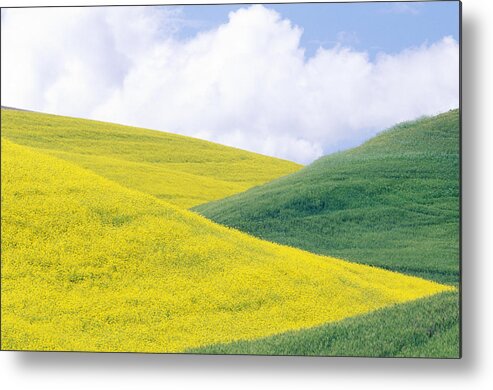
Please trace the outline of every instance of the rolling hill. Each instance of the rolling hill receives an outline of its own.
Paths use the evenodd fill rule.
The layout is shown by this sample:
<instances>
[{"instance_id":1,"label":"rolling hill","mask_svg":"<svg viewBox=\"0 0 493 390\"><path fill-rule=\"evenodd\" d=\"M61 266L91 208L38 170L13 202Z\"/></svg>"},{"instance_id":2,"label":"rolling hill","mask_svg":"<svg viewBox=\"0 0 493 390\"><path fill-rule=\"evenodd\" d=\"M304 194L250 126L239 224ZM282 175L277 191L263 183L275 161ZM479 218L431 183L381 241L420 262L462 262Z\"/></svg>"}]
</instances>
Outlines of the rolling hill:
<instances>
[{"instance_id":1,"label":"rolling hill","mask_svg":"<svg viewBox=\"0 0 493 390\"><path fill-rule=\"evenodd\" d=\"M2 109L1 114L2 125L1 136L18 144L35 148L45 153L77 164L128 188L136 189L185 208L231 195L287 174L293 173L302 167L298 164L237 149L185 136L89 120L37 113L20 110Z\"/></svg>"},{"instance_id":2,"label":"rolling hill","mask_svg":"<svg viewBox=\"0 0 493 390\"><path fill-rule=\"evenodd\" d=\"M457 283L459 279L459 111L454 110L437 116L400 124L356 148L324 157L297 172L233 196L196 207L192 209L221 224L233 227L263 239L304 249L314 253L339 257L356 262L373 265L446 283Z\"/></svg>"},{"instance_id":3,"label":"rolling hill","mask_svg":"<svg viewBox=\"0 0 493 390\"><path fill-rule=\"evenodd\" d=\"M390 307L340 321L300 331L293 331L255 340L246 340L191 349L189 352L215 354L305 355L318 356L400 357L455 358L460 357L459 317L460 316L458 294L453 292L447 292L399 305Z\"/></svg>"},{"instance_id":4,"label":"rolling hill","mask_svg":"<svg viewBox=\"0 0 493 390\"><path fill-rule=\"evenodd\" d=\"M316 253L337 255L356 262L371 264L456 285L459 279L459 114L457 109L438 116L401 124L383 133L357 148L325 157L296 173L229 198L199 206L195 210L212 219L269 240L303 248ZM309 329L285 333L257 340L235 342L192 349L191 352L210 353L349 356L460 357L460 326L459 293L450 292Z\"/></svg>"},{"instance_id":5,"label":"rolling hill","mask_svg":"<svg viewBox=\"0 0 493 390\"><path fill-rule=\"evenodd\" d=\"M18 145L2 138L2 225L2 334L1 349L112 351L178 352L204 346L259 338L320 325L442 292L453 291L453 287L364 265L356 264L264 241L246 234L214 223L202 217L145 193L121 185L59 157L63 152ZM98 143L93 139L84 144L87 148ZM76 147L68 141L72 153Z\"/></svg>"}]
</instances>

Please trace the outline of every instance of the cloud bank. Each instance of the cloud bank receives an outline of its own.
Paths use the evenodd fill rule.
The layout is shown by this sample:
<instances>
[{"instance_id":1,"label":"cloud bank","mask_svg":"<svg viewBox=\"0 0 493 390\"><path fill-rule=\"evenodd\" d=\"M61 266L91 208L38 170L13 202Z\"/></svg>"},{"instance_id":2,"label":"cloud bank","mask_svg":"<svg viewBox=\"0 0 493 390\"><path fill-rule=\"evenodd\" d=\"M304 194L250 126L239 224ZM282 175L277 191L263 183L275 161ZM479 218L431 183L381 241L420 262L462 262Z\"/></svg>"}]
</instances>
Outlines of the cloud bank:
<instances>
[{"instance_id":1,"label":"cloud bank","mask_svg":"<svg viewBox=\"0 0 493 390\"><path fill-rule=\"evenodd\" d=\"M392 55L381 53L372 62L366 52L358 52L340 43L331 48L320 48L312 58L306 58L299 41L303 30L264 6L255 5L231 13L227 23L185 40L179 37L181 18L178 9L164 7L35 9L18 9L2 10L2 104L39 111L104 120L184 134L307 164L326 153L359 144L381 130L398 122L445 111L459 105L459 51L457 42L449 37Z\"/></svg>"}]
</instances>

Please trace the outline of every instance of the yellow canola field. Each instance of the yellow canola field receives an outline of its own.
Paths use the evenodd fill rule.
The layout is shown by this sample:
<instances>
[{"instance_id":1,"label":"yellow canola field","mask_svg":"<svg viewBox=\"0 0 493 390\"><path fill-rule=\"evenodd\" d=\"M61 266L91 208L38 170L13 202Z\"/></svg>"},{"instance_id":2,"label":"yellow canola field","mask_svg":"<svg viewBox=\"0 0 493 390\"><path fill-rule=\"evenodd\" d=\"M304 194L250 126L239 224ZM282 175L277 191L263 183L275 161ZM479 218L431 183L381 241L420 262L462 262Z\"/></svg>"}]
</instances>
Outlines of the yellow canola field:
<instances>
[{"instance_id":1,"label":"yellow canola field","mask_svg":"<svg viewBox=\"0 0 493 390\"><path fill-rule=\"evenodd\" d=\"M35 148L43 152L77 164L126 187L147 193L181 207L188 208L232 195L299 170L302 166L295 163L201 140L169 133L89 120L37 113L2 109L2 136L17 144Z\"/></svg>"},{"instance_id":2,"label":"yellow canola field","mask_svg":"<svg viewBox=\"0 0 493 390\"><path fill-rule=\"evenodd\" d=\"M286 331L310 327L364 313L389 305L416 299L454 288L417 278L314 254L264 241L214 223L196 214L170 205L149 195L125 188L78 166L2 139L2 305L1 309L2 349L35 350L179 352L189 348L241 339L253 339Z\"/></svg>"}]
</instances>

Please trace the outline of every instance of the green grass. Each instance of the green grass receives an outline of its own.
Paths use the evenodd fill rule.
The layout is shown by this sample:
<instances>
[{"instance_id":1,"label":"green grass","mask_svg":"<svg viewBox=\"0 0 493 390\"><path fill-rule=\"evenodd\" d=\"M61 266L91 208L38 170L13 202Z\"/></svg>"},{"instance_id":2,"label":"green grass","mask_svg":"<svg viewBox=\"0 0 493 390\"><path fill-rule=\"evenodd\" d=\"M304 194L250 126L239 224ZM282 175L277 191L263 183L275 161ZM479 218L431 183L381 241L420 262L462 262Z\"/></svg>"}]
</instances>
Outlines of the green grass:
<instances>
[{"instance_id":1,"label":"green grass","mask_svg":"<svg viewBox=\"0 0 493 390\"><path fill-rule=\"evenodd\" d=\"M457 283L459 279L459 116L458 109L438 116L402 124L381 134L357 148L328 156L293 174L233 196L193 208L199 213L219 223L236 228L261 238L314 252L390 269L446 283Z\"/></svg>"},{"instance_id":2,"label":"green grass","mask_svg":"<svg viewBox=\"0 0 493 390\"><path fill-rule=\"evenodd\" d=\"M89 120L30 112L2 109L1 114L2 124L1 133L3 137L21 145L32 147L42 152L74 163L128 188L135 189L184 208L189 207L244 191L249 188L293 172L302 168L298 164L197 139L168 133Z\"/></svg>"},{"instance_id":3,"label":"green grass","mask_svg":"<svg viewBox=\"0 0 493 390\"><path fill-rule=\"evenodd\" d=\"M196 211L219 223L234 227L265 239L305 249L311 252L330 255L456 285L459 278L459 111L453 110L438 116L398 125L356 148L324 157L298 172L234 196L197 207ZM449 293L402 305L305 331L292 332L261 340L208 347L199 351L211 353L240 353L360 356L459 357L459 324L458 293Z\"/></svg>"},{"instance_id":4,"label":"green grass","mask_svg":"<svg viewBox=\"0 0 493 390\"><path fill-rule=\"evenodd\" d=\"M457 293L443 293L435 296L383 309L364 315L302 331L285 333L252 341L239 341L227 344L215 345L189 350L193 353L225 354L305 355L324 356L426 357L445 358L456 358L460 357L459 344L459 306Z\"/></svg>"}]
</instances>

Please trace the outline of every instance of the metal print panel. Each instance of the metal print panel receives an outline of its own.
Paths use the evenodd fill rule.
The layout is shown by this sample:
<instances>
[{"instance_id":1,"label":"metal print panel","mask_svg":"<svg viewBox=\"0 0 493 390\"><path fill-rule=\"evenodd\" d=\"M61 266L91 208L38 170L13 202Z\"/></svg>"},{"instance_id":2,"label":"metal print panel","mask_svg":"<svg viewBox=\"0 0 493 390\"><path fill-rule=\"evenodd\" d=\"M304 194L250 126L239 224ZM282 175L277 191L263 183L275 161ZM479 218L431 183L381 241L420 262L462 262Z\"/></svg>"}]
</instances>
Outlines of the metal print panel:
<instances>
[{"instance_id":1,"label":"metal print panel","mask_svg":"<svg viewBox=\"0 0 493 390\"><path fill-rule=\"evenodd\" d=\"M456 1L419 2L248 4L165 6L5 8L1 12L1 137L1 350L396 357L459 358L460 352L460 3Z\"/></svg>"}]
</instances>

